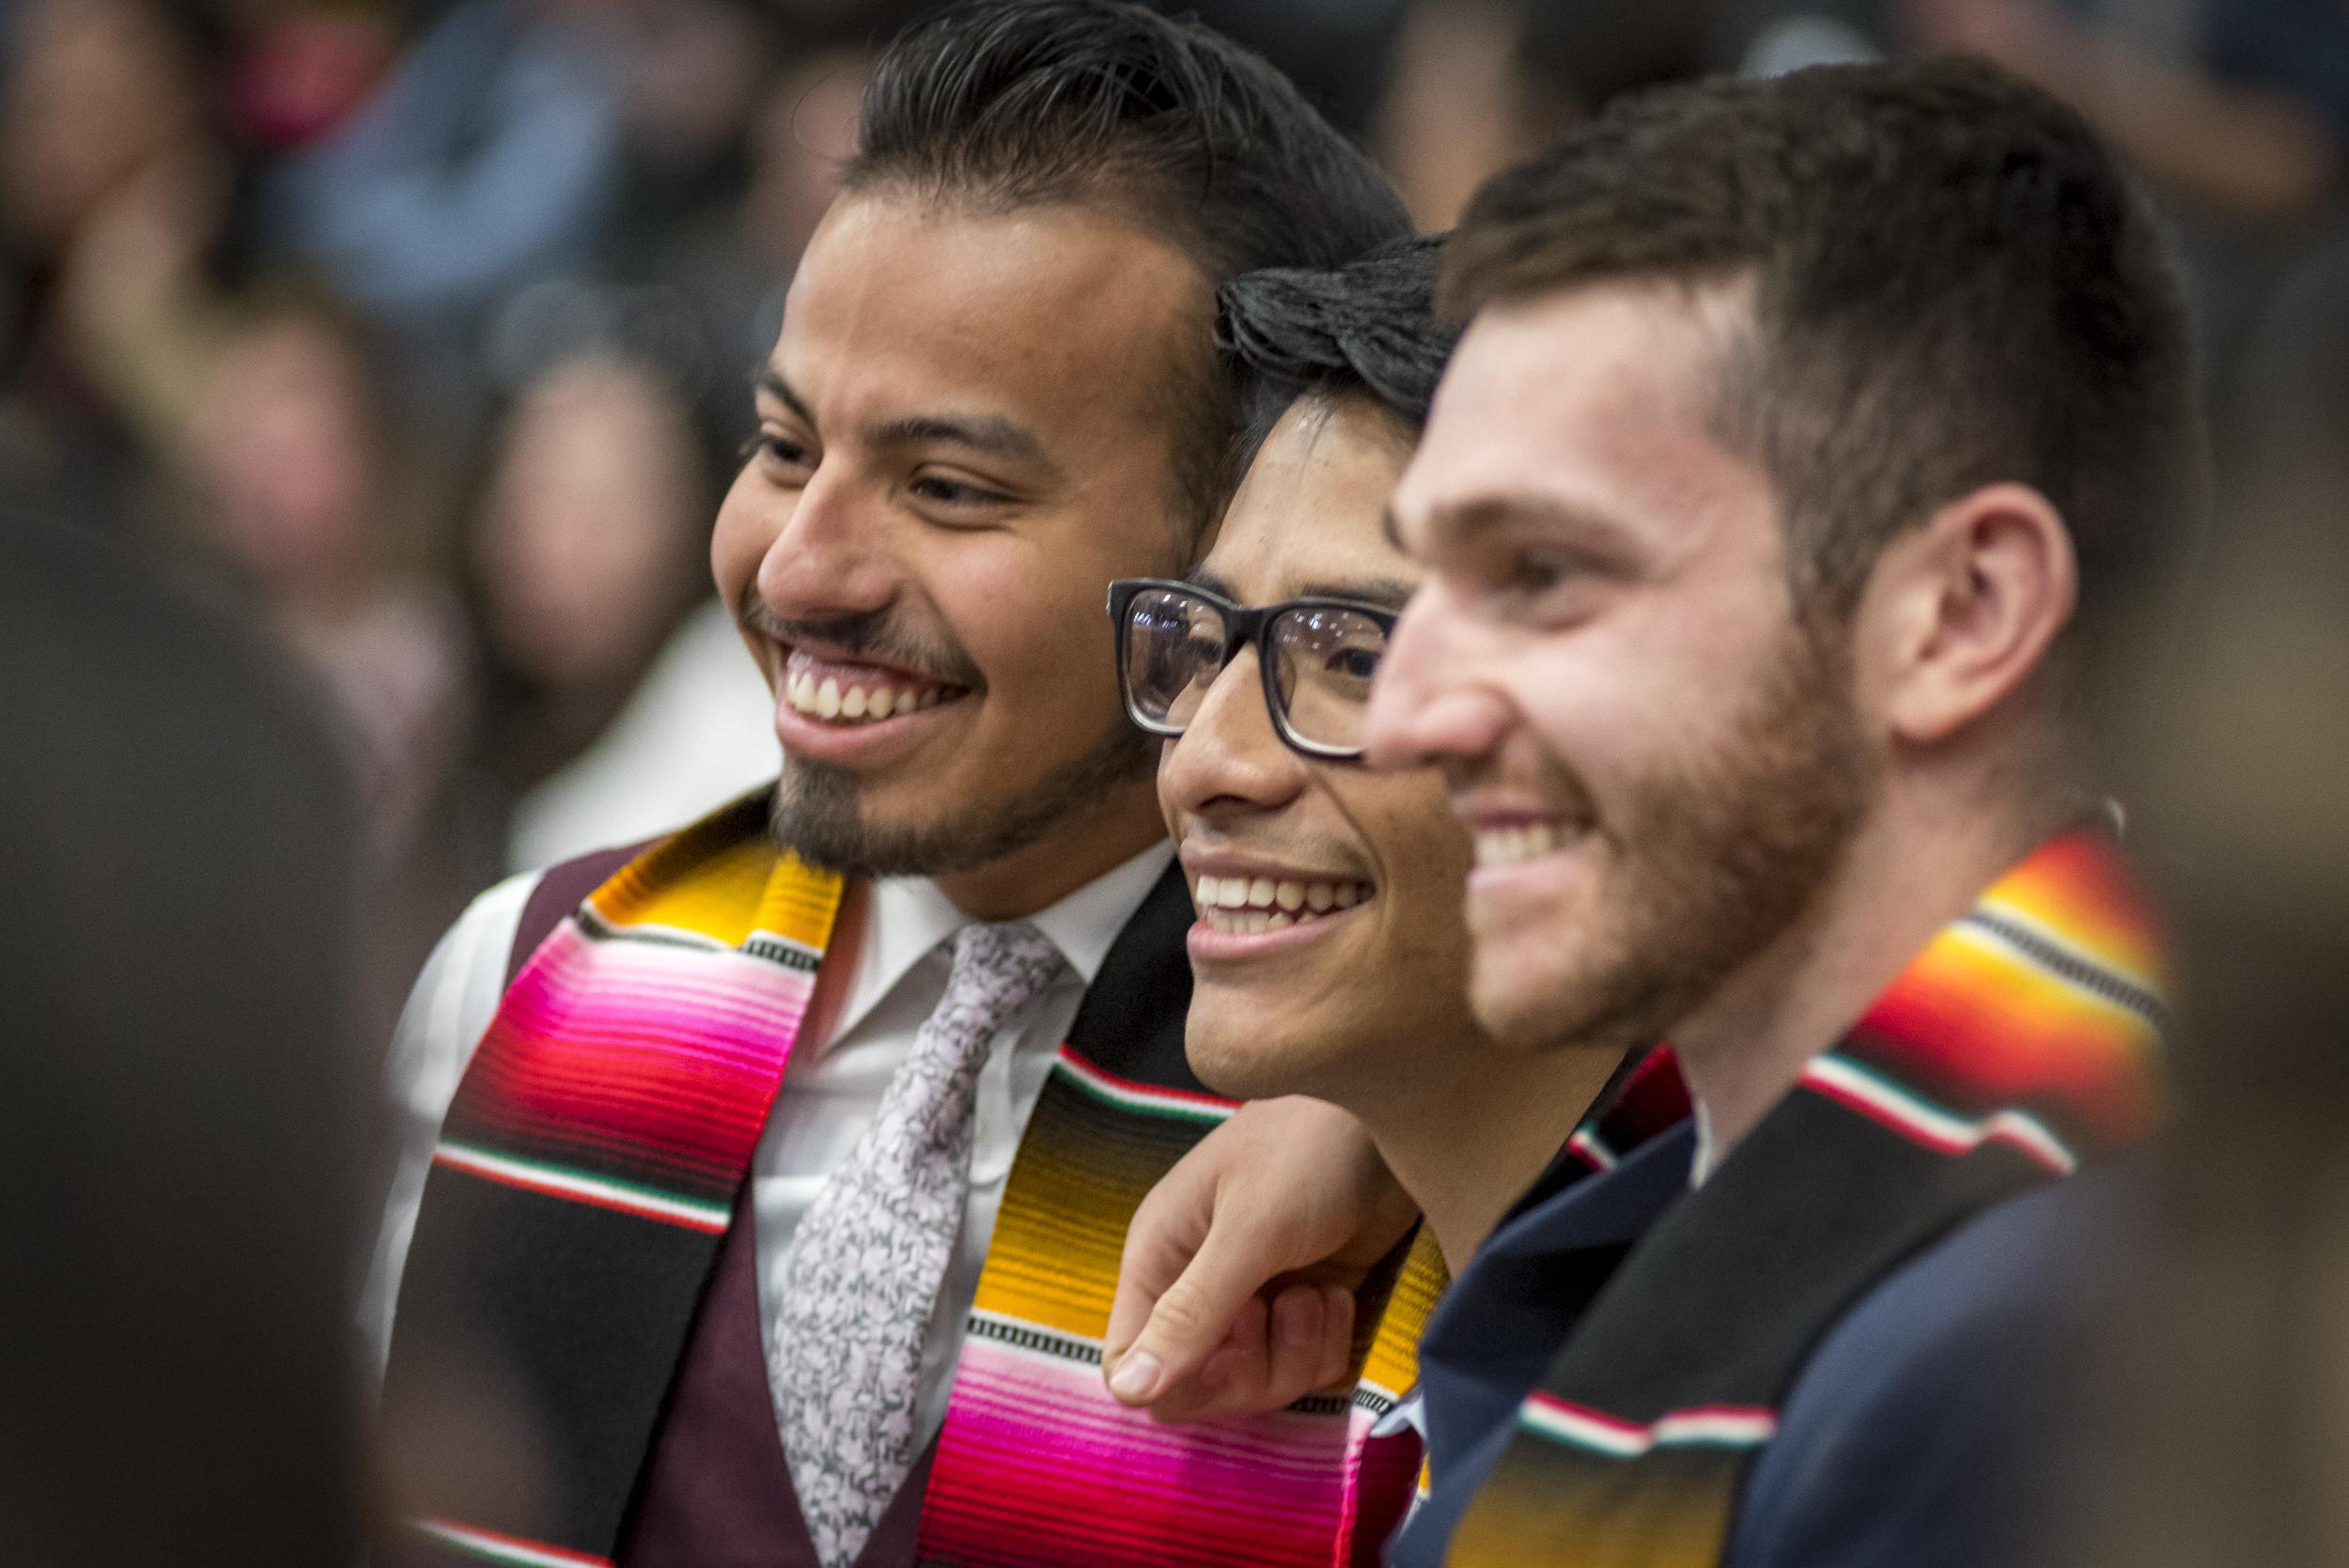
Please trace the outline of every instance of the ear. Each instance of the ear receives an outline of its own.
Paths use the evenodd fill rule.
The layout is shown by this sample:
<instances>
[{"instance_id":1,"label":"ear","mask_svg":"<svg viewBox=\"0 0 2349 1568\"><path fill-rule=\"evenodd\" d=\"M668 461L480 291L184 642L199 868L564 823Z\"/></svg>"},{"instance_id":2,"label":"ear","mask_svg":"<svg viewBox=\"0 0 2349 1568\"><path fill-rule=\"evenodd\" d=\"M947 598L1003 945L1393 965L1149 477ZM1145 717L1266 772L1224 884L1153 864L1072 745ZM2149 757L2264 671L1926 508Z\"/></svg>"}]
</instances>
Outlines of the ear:
<instances>
[{"instance_id":1,"label":"ear","mask_svg":"<svg viewBox=\"0 0 2349 1568\"><path fill-rule=\"evenodd\" d=\"M1948 738L2003 704L2043 667L2050 646L2073 614L2077 594L2077 561L2069 532L2052 504L2034 488L2002 482L1973 491L1939 508L1922 526L1888 546L1870 580L1859 613L1885 724L1898 739L1927 746Z\"/></svg>"}]
</instances>

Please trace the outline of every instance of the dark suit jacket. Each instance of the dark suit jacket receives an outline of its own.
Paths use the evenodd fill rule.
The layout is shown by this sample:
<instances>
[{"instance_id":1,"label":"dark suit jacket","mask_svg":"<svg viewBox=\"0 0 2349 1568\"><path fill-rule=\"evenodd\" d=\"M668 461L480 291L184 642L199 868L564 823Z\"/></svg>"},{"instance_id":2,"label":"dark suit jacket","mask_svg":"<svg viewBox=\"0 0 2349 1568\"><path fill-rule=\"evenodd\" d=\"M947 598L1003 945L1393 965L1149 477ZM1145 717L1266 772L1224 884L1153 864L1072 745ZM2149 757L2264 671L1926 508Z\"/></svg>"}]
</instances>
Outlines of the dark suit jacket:
<instances>
[{"instance_id":1,"label":"dark suit jacket","mask_svg":"<svg viewBox=\"0 0 2349 1568\"><path fill-rule=\"evenodd\" d=\"M1742 1490L1725 1561L1733 1568L2010 1568L2027 1559L2034 1482L2044 1480L2065 1392L2062 1372L2092 1310L2088 1267L2134 1192L2135 1172L2120 1169L2075 1177L1993 1206L1890 1274L1839 1319L1806 1362ZM1611 1171L1528 1202L1504 1221L1457 1281L1423 1340L1421 1366L1434 1490L1392 1545L1395 1568L1434 1568L1442 1561L1455 1525L1515 1431L1517 1413L1584 1305L1561 1292L1555 1260L1612 1244L1627 1250L1686 1187L1695 1141L1685 1125L1641 1147Z\"/></svg>"}]
</instances>

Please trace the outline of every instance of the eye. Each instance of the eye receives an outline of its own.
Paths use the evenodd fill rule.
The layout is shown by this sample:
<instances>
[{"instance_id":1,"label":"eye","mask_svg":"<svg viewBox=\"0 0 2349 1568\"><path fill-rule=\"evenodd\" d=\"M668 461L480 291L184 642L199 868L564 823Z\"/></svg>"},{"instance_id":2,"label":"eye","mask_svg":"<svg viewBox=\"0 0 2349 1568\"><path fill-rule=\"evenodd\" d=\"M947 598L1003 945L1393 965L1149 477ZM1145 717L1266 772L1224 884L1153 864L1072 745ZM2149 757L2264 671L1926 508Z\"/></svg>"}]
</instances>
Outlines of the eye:
<instances>
[{"instance_id":1,"label":"eye","mask_svg":"<svg viewBox=\"0 0 2349 1568\"><path fill-rule=\"evenodd\" d=\"M939 505L954 508L969 508L1000 505L1007 503L1010 498L1001 493L963 480L936 474L920 474L907 486L910 493Z\"/></svg>"},{"instance_id":2,"label":"eye","mask_svg":"<svg viewBox=\"0 0 2349 1568\"><path fill-rule=\"evenodd\" d=\"M1536 596L1549 592L1563 585L1576 574L1576 564L1566 555L1535 551L1520 551L1510 553L1501 564L1501 584L1504 589L1523 595Z\"/></svg>"},{"instance_id":3,"label":"eye","mask_svg":"<svg viewBox=\"0 0 2349 1568\"><path fill-rule=\"evenodd\" d=\"M746 442L741 449L741 459L746 462L757 460L773 469L789 470L811 469L815 466L813 455L804 444L777 431L762 430Z\"/></svg>"},{"instance_id":4,"label":"eye","mask_svg":"<svg viewBox=\"0 0 2349 1568\"><path fill-rule=\"evenodd\" d=\"M1340 648L1331 653L1325 663L1330 673L1347 679L1367 683L1375 677L1382 655L1379 648L1355 646Z\"/></svg>"}]
</instances>

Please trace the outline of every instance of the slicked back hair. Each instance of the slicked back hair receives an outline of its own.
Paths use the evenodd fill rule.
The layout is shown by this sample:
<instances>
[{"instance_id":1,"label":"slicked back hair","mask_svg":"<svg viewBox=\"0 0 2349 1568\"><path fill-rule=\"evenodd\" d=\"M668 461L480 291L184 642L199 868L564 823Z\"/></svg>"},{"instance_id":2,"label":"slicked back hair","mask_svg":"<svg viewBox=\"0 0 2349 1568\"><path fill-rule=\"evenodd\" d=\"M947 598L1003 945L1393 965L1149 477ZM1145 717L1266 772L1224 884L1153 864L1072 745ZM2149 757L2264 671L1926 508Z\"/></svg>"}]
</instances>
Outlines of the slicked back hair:
<instances>
[{"instance_id":1,"label":"slicked back hair","mask_svg":"<svg viewBox=\"0 0 2349 1568\"><path fill-rule=\"evenodd\" d=\"M1887 66L1822 67L1763 82L1708 81L1626 98L1553 149L1494 179L1477 194L1449 243L1439 303L1454 314L1597 283L1750 284L1754 301L1750 330L1725 355L1719 410L1723 438L1756 459L1776 484L1786 520L1790 575L1799 602L1848 614L1885 545L1942 505L1994 481L2020 481L2045 493L2065 520L2079 564L2078 629L2092 643L2179 551L2201 506L2206 469L2186 314L2149 206L2080 115L1985 62L1953 58Z\"/></svg>"},{"instance_id":2,"label":"slicked back hair","mask_svg":"<svg viewBox=\"0 0 2349 1568\"><path fill-rule=\"evenodd\" d=\"M1245 470L1285 411L1301 398L1361 397L1382 408L1416 435L1424 426L1435 391L1458 332L1435 317L1434 301L1441 240L1414 238L1387 243L1351 264L1333 270L1269 269L1242 275L1220 290L1217 342L1240 382L1243 414L1233 470Z\"/></svg>"},{"instance_id":3,"label":"slicked back hair","mask_svg":"<svg viewBox=\"0 0 2349 1568\"><path fill-rule=\"evenodd\" d=\"M850 194L912 195L990 215L1059 205L1118 210L1196 261L1209 290L1243 272L1276 266L1331 268L1411 229L1401 200L1371 162L1311 107L1292 84L1264 60L1197 23L1168 19L1124 0L961 0L901 33L878 58L863 98L859 148L843 172ZM1230 490L1228 455L1237 417L1237 398L1204 334L1173 368L1177 503L1203 532Z\"/></svg>"}]
</instances>

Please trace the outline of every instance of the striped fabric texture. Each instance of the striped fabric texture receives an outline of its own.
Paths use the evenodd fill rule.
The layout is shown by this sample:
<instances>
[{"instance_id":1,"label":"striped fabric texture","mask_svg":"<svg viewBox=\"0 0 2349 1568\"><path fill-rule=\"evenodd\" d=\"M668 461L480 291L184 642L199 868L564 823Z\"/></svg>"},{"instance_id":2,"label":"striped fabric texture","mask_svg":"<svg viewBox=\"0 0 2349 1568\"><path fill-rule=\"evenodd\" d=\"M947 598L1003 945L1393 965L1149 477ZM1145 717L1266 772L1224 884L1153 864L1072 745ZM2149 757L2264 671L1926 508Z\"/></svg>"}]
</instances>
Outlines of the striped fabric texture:
<instances>
[{"instance_id":1,"label":"striped fabric texture","mask_svg":"<svg viewBox=\"0 0 2349 1568\"><path fill-rule=\"evenodd\" d=\"M1353 1386L1259 1418L1170 1428L1111 1401L1102 1385L1101 1353L1126 1228L1140 1201L1182 1155L1231 1112L1231 1103L1202 1094L1117 1078L1068 1048L1057 1060L1009 1178L932 1473L918 1560L956 1568L1119 1568L1369 1564L1411 1498L1418 1467L1416 1440L1371 1439L1370 1428L1415 1382L1417 1336L1445 1281L1439 1251L1423 1231L1366 1292Z\"/></svg>"},{"instance_id":2,"label":"striped fabric texture","mask_svg":"<svg viewBox=\"0 0 2349 1568\"><path fill-rule=\"evenodd\" d=\"M1525 1401L1509 1448L1462 1518L1447 1560L1455 1565L1699 1568L1720 1561L1748 1466L1776 1430L1779 1407L1812 1346L1853 1302L1918 1251L1982 1208L2143 1141L2162 1116L2159 1034L2166 1021L2158 943L2145 907L2107 839L2085 830L2050 842L1991 888L1969 912L1943 930L1698 1191L1676 1203L1640 1242L1575 1327L1540 1389Z\"/></svg>"},{"instance_id":3,"label":"striped fabric texture","mask_svg":"<svg viewBox=\"0 0 2349 1568\"><path fill-rule=\"evenodd\" d=\"M597 1568L609 1563L728 1218L788 1059L839 903L840 884L770 846L764 795L741 801L645 853L595 891L519 970L459 1091L433 1169L402 1289L385 1397L386 1426L430 1436L459 1395L505 1390L546 1443L539 1494L484 1498L462 1491L419 1498L399 1561ZM1181 1054L1190 976L1181 937L1193 917L1180 875L1170 872L1122 932L1088 989L1007 1179L926 1494L919 1554L928 1563L1108 1568L1122 1564L1367 1565L1413 1496L1420 1456L1414 1436L1371 1437L1370 1426L1415 1380L1414 1345L1445 1279L1431 1236L1414 1237L1365 1290L1355 1385L1259 1420L1164 1428L1112 1401L1101 1383L1100 1348L1127 1224L1156 1179L1233 1109L1199 1086Z\"/></svg>"},{"instance_id":4,"label":"striped fabric texture","mask_svg":"<svg viewBox=\"0 0 2349 1568\"><path fill-rule=\"evenodd\" d=\"M509 986L460 1083L437 1150L403 1283L383 1402L386 1429L424 1442L472 1382L505 1388L548 1449L545 1482L532 1496L416 1498L415 1537L460 1559L590 1568L609 1560L672 1373L800 1027L838 906L842 884L770 846L763 794L739 802L646 851L593 893L537 950Z\"/></svg>"}]
</instances>

